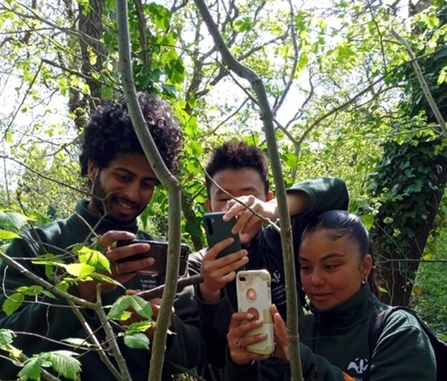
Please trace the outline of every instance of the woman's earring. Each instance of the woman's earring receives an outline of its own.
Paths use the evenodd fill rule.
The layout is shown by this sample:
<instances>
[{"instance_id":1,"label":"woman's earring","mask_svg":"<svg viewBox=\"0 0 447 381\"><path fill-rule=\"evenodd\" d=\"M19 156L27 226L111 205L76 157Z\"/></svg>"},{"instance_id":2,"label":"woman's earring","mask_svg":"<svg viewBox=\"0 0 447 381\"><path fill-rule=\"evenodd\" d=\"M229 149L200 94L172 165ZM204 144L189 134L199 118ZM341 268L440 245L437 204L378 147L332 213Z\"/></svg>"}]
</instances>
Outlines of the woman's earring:
<instances>
[{"instance_id":1,"label":"woman's earring","mask_svg":"<svg viewBox=\"0 0 447 381\"><path fill-rule=\"evenodd\" d=\"M362 280L362 284L366 284L367 282L367 277L366 277Z\"/></svg>"}]
</instances>

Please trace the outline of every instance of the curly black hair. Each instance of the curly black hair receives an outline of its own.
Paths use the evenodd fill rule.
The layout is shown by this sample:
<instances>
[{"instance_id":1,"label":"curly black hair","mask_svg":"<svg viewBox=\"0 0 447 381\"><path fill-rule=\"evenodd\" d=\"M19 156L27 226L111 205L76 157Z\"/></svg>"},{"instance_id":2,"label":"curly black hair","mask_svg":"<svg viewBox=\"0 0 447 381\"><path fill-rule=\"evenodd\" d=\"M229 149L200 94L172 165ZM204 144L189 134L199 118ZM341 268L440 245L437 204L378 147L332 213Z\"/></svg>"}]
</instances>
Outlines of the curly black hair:
<instances>
[{"instance_id":1,"label":"curly black hair","mask_svg":"<svg viewBox=\"0 0 447 381\"><path fill-rule=\"evenodd\" d=\"M243 142L229 141L213 150L205 170L212 179L217 172L228 169L234 169L251 168L257 171L264 182L265 188L265 193L267 194L269 190L268 168L267 157L257 146L251 146ZM207 175L206 178L206 186L208 194L213 183Z\"/></svg>"},{"instance_id":2,"label":"curly black hair","mask_svg":"<svg viewBox=\"0 0 447 381\"><path fill-rule=\"evenodd\" d=\"M91 117L89 122L84 131L82 147L82 151L80 155L81 175L87 177L89 159L100 169L107 167L112 160L120 153L144 153L143 149L133 128L130 114L125 101L121 100L118 104L111 102L97 109ZM171 173L176 174L178 170L179 153L181 149L181 143L182 133L179 127L179 122L172 114L170 106L164 101L155 96L139 92L137 96L144 119L164 162Z\"/></svg>"}]
</instances>

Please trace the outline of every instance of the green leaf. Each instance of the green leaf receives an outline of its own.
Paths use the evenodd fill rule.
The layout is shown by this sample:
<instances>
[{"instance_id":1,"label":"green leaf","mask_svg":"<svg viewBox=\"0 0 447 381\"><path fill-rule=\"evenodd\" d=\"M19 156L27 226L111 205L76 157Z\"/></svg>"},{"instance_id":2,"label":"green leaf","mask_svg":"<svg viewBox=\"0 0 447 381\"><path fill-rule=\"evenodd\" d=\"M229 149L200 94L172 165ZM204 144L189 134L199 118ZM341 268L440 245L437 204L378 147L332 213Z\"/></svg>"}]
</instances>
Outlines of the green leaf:
<instances>
[{"instance_id":1,"label":"green leaf","mask_svg":"<svg viewBox=\"0 0 447 381\"><path fill-rule=\"evenodd\" d=\"M12 231L2 230L0 230L0 240L8 240L18 238L20 238L20 235Z\"/></svg>"},{"instance_id":2,"label":"green leaf","mask_svg":"<svg viewBox=\"0 0 447 381\"><path fill-rule=\"evenodd\" d=\"M138 296L130 296L131 298L131 305L135 312L140 316L146 319L152 319L153 312L152 309L147 301L142 298Z\"/></svg>"},{"instance_id":3,"label":"green leaf","mask_svg":"<svg viewBox=\"0 0 447 381\"><path fill-rule=\"evenodd\" d=\"M125 320L129 317L129 313L128 308L131 307L133 311L143 318L148 319L152 319L152 310L148 302L140 297L131 295L125 295L120 298L112 305L111 309L108 314L109 319L121 320Z\"/></svg>"},{"instance_id":4,"label":"green leaf","mask_svg":"<svg viewBox=\"0 0 447 381\"><path fill-rule=\"evenodd\" d=\"M9 129L4 136L5 142L9 143L8 144L12 143L13 139L13 135Z\"/></svg>"},{"instance_id":5,"label":"green leaf","mask_svg":"<svg viewBox=\"0 0 447 381\"><path fill-rule=\"evenodd\" d=\"M110 263L106 256L101 252L99 250L95 249L85 246L75 247L73 250L74 253L78 255L80 263L88 264L92 266L96 269L110 271Z\"/></svg>"},{"instance_id":6,"label":"green leaf","mask_svg":"<svg viewBox=\"0 0 447 381\"><path fill-rule=\"evenodd\" d=\"M0 348L4 347L7 345L12 343L14 336L14 332L10 330L6 329L0 329Z\"/></svg>"},{"instance_id":7,"label":"green leaf","mask_svg":"<svg viewBox=\"0 0 447 381\"><path fill-rule=\"evenodd\" d=\"M71 264L57 264L60 266L66 269L67 272L71 275L77 277L82 277L84 278L90 275L95 272L95 267L92 266L84 263L75 263Z\"/></svg>"},{"instance_id":8,"label":"green leaf","mask_svg":"<svg viewBox=\"0 0 447 381\"><path fill-rule=\"evenodd\" d=\"M76 381L81 368L80 361L74 358L78 354L69 351L61 350L62 351L47 352L34 356L26 361L23 369L19 373L19 377L25 377L32 380L40 380L41 369L51 367L59 374L68 379Z\"/></svg>"},{"instance_id":9,"label":"green leaf","mask_svg":"<svg viewBox=\"0 0 447 381\"><path fill-rule=\"evenodd\" d=\"M19 377L34 380L40 380L41 367L45 366L49 366L48 365L43 363L42 359L34 357L28 360L27 360L24 366L20 372L18 374Z\"/></svg>"},{"instance_id":10,"label":"green leaf","mask_svg":"<svg viewBox=\"0 0 447 381\"><path fill-rule=\"evenodd\" d=\"M23 215L19 213L15 212L0 211L0 227L1 229L10 230L18 233L27 223L29 219Z\"/></svg>"},{"instance_id":11,"label":"green leaf","mask_svg":"<svg viewBox=\"0 0 447 381\"><path fill-rule=\"evenodd\" d=\"M156 326L155 325L155 321L151 320L144 320L146 321L142 321L133 323L126 327L129 333L130 332L139 332L143 333L145 332L152 327Z\"/></svg>"},{"instance_id":12,"label":"green leaf","mask_svg":"<svg viewBox=\"0 0 447 381\"><path fill-rule=\"evenodd\" d=\"M115 303L112 306L108 314L108 318L118 320L122 320L123 313L124 313L131 304L130 298L131 297L126 295L117 299Z\"/></svg>"},{"instance_id":13,"label":"green leaf","mask_svg":"<svg viewBox=\"0 0 447 381\"><path fill-rule=\"evenodd\" d=\"M23 304L25 297L26 296L22 293L15 293L10 296L3 302L2 309L6 315L10 316L11 315Z\"/></svg>"},{"instance_id":14,"label":"green leaf","mask_svg":"<svg viewBox=\"0 0 447 381\"><path fill-rule=\"evenodd\" d=\"M73 380L77 380L77 376L81 369L81 364L74 356L79 355L74 352L63 350L59 351L51 352L48 353L48 359L52 366L58 373L67 378Z\"/></svg>"},{"instance_id":15,"label":"green leaf","mask_svg":"<svg viewBox=\"0 0 447 381\"><path fill-rule=\"evenodd\" d=\"M125 345L131 348L136 349L149 349L149 345L150 343L149 339L144 333L136 332L131 332L133 333L126 334L124 338L124 341Z\"/></svg>"}]
</instances>

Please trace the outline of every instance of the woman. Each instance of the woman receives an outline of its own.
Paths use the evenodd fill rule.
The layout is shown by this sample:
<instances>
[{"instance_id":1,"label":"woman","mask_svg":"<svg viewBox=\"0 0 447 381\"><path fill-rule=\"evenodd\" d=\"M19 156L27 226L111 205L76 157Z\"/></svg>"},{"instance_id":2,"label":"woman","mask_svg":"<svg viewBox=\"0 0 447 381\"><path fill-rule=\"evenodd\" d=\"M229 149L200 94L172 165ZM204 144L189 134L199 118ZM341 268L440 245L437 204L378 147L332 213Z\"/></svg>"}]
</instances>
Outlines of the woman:
<instances>
[{"instance_id":1,"label":"woman","mask_svg":"<svg viewBox=\"0 0 447 381\"><path fill-rule=\"evenodd\" d=\"M300 351L304 380L371 381L435 381L436 368L434 353L428 339L416 319L408 312L399 310L391 314L371 354L368 341L370 326L378 314L388 307L377 299L372 275L373 261L370 250L368 232L358 217L345 211L329 211L321 214L312 221L304 232L299 250L300 274L303 288L311 303L312 314L300 318ZM237 313L233 315L227 338L229 358L226 365L226 380L252 379L263 380L290 380L289 355L286 325L273 305L271 311L274 323L276 346L273 361L266 356L254 354L245 350L245 346L265 339L262 335L247 337L247 333L262 324L247 313Z\"/></svg>"}]
</instances>

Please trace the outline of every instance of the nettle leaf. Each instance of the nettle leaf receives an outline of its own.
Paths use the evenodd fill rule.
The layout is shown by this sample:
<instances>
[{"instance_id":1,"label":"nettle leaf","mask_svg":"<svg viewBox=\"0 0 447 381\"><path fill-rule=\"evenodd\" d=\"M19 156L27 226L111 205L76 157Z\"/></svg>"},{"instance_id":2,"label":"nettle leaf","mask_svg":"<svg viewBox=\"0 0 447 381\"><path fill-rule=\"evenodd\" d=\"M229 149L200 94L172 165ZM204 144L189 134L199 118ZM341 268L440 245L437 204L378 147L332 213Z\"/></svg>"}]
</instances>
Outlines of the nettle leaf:
<instances>
[{"instance_id":1,"label":"nettle leaf","mask_svg":"<svg viewBox=\"0 0 447 381\"><path fill-rule=\"evenodd\" d=\"M15 336L13 331L6 329L0 329L0 348L4 347L7 345L12 343L14 336Z\"/></svg>"},{"instance_id":2,"label":"nettle leaf","mask_svg":"<svg viewBox=\"0 0 447 381\"><path fill-rule=\"evenodd\" d=\"M75 352L61 350L61 351L48 352L37 355L26 361L23 369L19 373L19 377L25 377L32 380L40 380L40 376L41 368L45 368L52 367L57 373L70 380L76 381L81 368L80 361L73 357L77 355Z\"/></svg>"},{"instance_id":3,"label":"nettle leaf","mask_svg":"<svg viewBox=\"0 0 447 381\"><path fill-rule=\"evenodd\" d=\"M125 335L124 340L125 345L133 349L149 349L149 345L150 343L149 338L144 334L140 332L132 332Z\"/></svg>"},{"instance_id":4,"label":"nettle leaf","mask_svg":"<svg viewBox=\"0 0 447 381\"><path fill-rule=\"evenodd\" d=\"M2 305L2 309L7 316L9 316L13 314L18 308L20 308L24 301L25 297L26 296L22 293L14 293L4 301Z\"/></svg>"}]
</instances>

